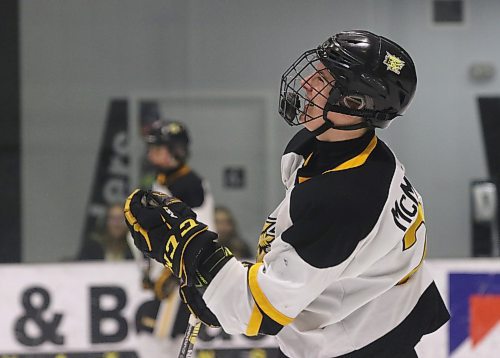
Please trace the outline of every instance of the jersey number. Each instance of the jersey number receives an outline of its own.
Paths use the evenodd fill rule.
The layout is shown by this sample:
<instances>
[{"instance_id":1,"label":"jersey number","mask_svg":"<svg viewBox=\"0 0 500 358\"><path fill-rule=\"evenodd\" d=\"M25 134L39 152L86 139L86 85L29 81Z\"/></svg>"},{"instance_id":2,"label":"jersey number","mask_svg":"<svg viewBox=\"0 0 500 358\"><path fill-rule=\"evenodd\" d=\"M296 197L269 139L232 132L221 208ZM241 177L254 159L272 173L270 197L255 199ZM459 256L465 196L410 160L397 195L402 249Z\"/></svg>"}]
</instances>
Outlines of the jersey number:
<instances>
[{"instance_id":1,"label":"jersey number","mask_svg":"<svg viewBox=\"0 0 500 358\"><path fill-rule=\"evenodd\" d=\"M398 283L398 285L406 283L418 270L422 265L424 259L426 255L426 228L424 218L423 209L421 205L418 205L418 210L417 217L415 221L410 227L404 236L403 241L403 251L407 250L414 246L417 241L424 240L424 249L422 257L418 265L413 269L402 279Z\"/></svg>"},{"instance_id":2,"label":"jersey number","mask_svg":"<svg viewBox=\"0 0 500 358\"><path fill-rule=\"evenodd\" d=\"M165 246L164 258L168 267L172 269L172 262L178 245L178 241L175 235L171 235L168 240ZM187 232L196 226L197 224L193 219L189 218L181 223L180 228L182 230L180 234L183 238Z\"/></svg>"}]
</instances>

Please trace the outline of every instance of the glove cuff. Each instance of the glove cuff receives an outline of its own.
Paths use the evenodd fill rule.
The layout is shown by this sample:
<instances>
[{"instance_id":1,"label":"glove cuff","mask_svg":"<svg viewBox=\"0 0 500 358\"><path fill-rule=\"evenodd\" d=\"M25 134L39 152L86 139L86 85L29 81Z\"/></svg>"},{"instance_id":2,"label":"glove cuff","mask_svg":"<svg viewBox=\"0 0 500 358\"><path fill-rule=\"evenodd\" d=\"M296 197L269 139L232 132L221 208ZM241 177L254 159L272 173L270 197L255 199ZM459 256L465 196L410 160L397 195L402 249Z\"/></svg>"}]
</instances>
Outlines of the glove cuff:
<instances>
[{"instance_id":1,"label":"glove cuff","mask_svg":"<svg viewBox=\"0 0 500 358\"><path fill-rule=\"evenodd\" d=\"M229 249L214 242L212 246L206 248L200 253L197 268L194 274L194 285L202 294L206 288L222 268L233 256Z\"/></svg>"},{"instance_id":2,"label":"glove cuff","mask_svg":"<svg viewBox=\"0 0 500 358\"><path fill-rule=\"evenodd\" d=\"M188 281L195 276L195 272L197 271L201 261L203 261L205 256L208 255L214 251L215 244L214 240L218 239L217 238L217 234L213 232L207 230L198 234L196 240L192 240L186 247L184 254L183 253L184 258L183 262L185 273L184 279Z\"/></svg>"}]
</instances>

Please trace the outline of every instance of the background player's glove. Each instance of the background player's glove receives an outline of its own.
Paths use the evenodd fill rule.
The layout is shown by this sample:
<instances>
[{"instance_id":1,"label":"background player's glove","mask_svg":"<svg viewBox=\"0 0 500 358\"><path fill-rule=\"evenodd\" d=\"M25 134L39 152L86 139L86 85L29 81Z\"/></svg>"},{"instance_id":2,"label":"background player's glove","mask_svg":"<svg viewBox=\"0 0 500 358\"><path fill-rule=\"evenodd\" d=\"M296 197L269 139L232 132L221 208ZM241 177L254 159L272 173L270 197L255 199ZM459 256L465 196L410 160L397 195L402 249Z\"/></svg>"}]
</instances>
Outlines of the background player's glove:
<instances>
[{"instance_id":1,"label":"background player's glove","mask_svg":"<svg viewBox=\"0 0 500 358\"><path fill-rule=\"evenodd\" d=\"M206 286L219 270L232 256L228 250L220 250L220 246L213 241L218 237L215 233L208 231L206 225L196 220L196 215L188 206L178 199L158 192L135 190L126 200L124 211L127 224L137 247L149 256L168 267L176 277L181 278L185 284L194 285L193 280L200 281L199 272L206 272L207 280L203 276L202 281ZM199 261L208 261L206 269L198 270ZM219 255L216 266L212 264L213 259Z\"/></svg>"},{"instance_id":2,"label":"background player's glove","mask_svg":"<svg viewBox=\"0 0 500 358\"><path fill-rule=\"evenodd\" d=\"M172 273L169 269L165 268L162 272L160 276L154 281L151 288L153 291L157 300L162 300L167 298L171 294L176 291L179 286L179 281Z\"/></svg>"}]
</instances>

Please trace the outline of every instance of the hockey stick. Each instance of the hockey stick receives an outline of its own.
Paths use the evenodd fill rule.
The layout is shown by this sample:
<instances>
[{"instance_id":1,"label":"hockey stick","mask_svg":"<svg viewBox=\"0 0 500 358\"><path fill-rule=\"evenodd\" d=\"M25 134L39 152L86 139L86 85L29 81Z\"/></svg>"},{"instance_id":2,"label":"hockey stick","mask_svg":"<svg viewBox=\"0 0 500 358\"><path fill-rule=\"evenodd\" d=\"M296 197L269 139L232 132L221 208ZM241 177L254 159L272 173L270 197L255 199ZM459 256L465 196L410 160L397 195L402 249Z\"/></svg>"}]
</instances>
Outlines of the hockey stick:
<instances>
[{"instance_id":1,"label":"hockey stick","mask_svg":"<svg viewBox=\"0 0 500 358\"><path fill-rule=\"evenodd\" d=\"M187 327L181 346L179 353L178 358L191 358L193 353L194 345L196 341L199 331L201 327L201 321L197 317L192 314L190 314ZM145 196L141 199L141 203L145 206L162 207L161 203L157 201L154 197L149 197L149 199Z\"/></svg>"},{"instance_id":2,"label":"hockey stick","mask_svg":"<svg viewBox=\"0 0 500 358\"><path fill-rule=\"evenodd\" d=\"M191 314L189 318L188 325L181 346L178 358L188 358L192 357L194 347L201 325L201 321L192 314Z\"/></svg>"}]
</instances>

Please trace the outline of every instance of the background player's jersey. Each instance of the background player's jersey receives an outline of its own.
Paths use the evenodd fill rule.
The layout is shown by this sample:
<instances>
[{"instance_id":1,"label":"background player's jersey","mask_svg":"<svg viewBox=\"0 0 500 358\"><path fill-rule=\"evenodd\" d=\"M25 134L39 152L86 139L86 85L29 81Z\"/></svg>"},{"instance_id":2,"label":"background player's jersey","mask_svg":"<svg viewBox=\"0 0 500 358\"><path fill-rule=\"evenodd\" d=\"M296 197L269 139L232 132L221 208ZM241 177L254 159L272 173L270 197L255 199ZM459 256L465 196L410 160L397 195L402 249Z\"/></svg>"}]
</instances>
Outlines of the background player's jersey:
<instances>
[{"instance_id":1,"label":"background player's jersey","mask_svg":"<svg viewBox=\"0 0 500 358\"><path fill-rule=\"evenodd\" d=\"M190 168L186 164L174 172L168 178L164 175L160 174L152 186L152 190L161 192L178 198L190 206L197 215L197 219L207 225L209 229L215 232L214 211L214 200L207 181L202 178ZM136 248L130 235L128 235L129 243L136 259L142 260L143 254ZM163 265L159 264L157 266L163 269Z\"/></svg>"},{"instance_id":2,"label":"background player's jersey","mask_svg":"<svg viewBox=\"0 0 500 358\"><path fill-rule=\"evenodd\" d=\"M199 221L204 223L208 226L210 230L215 231L214 216L214 200L207 181L202 178L190 168L185 165L175 172L168 178L160 174L152 186L152 190L161 192L178 198L191 207L196 214Z\"/></svg>"},{"instance_id":3,"label":"background player's jersey","mask_svg":"<svg viewBox=\"0 0 500 358\"><path fill-rule=\"evenodd\" d=\"M423 335L434 331L448 320L448 313L423 260L426 252L426 231L422 199L406 176L404 169L387 146L371 132L358 139L333 143L319 142L304 129L291 140L282 159L282 178L287 190L284 199L266 221L259 242L258 262L248 269L234 259L228 262L209 285L203 297L208 307L215 313L226 333L275 334L284 353L291 357L377 357L414 346Z\"/></svg>"}]
</instances>

